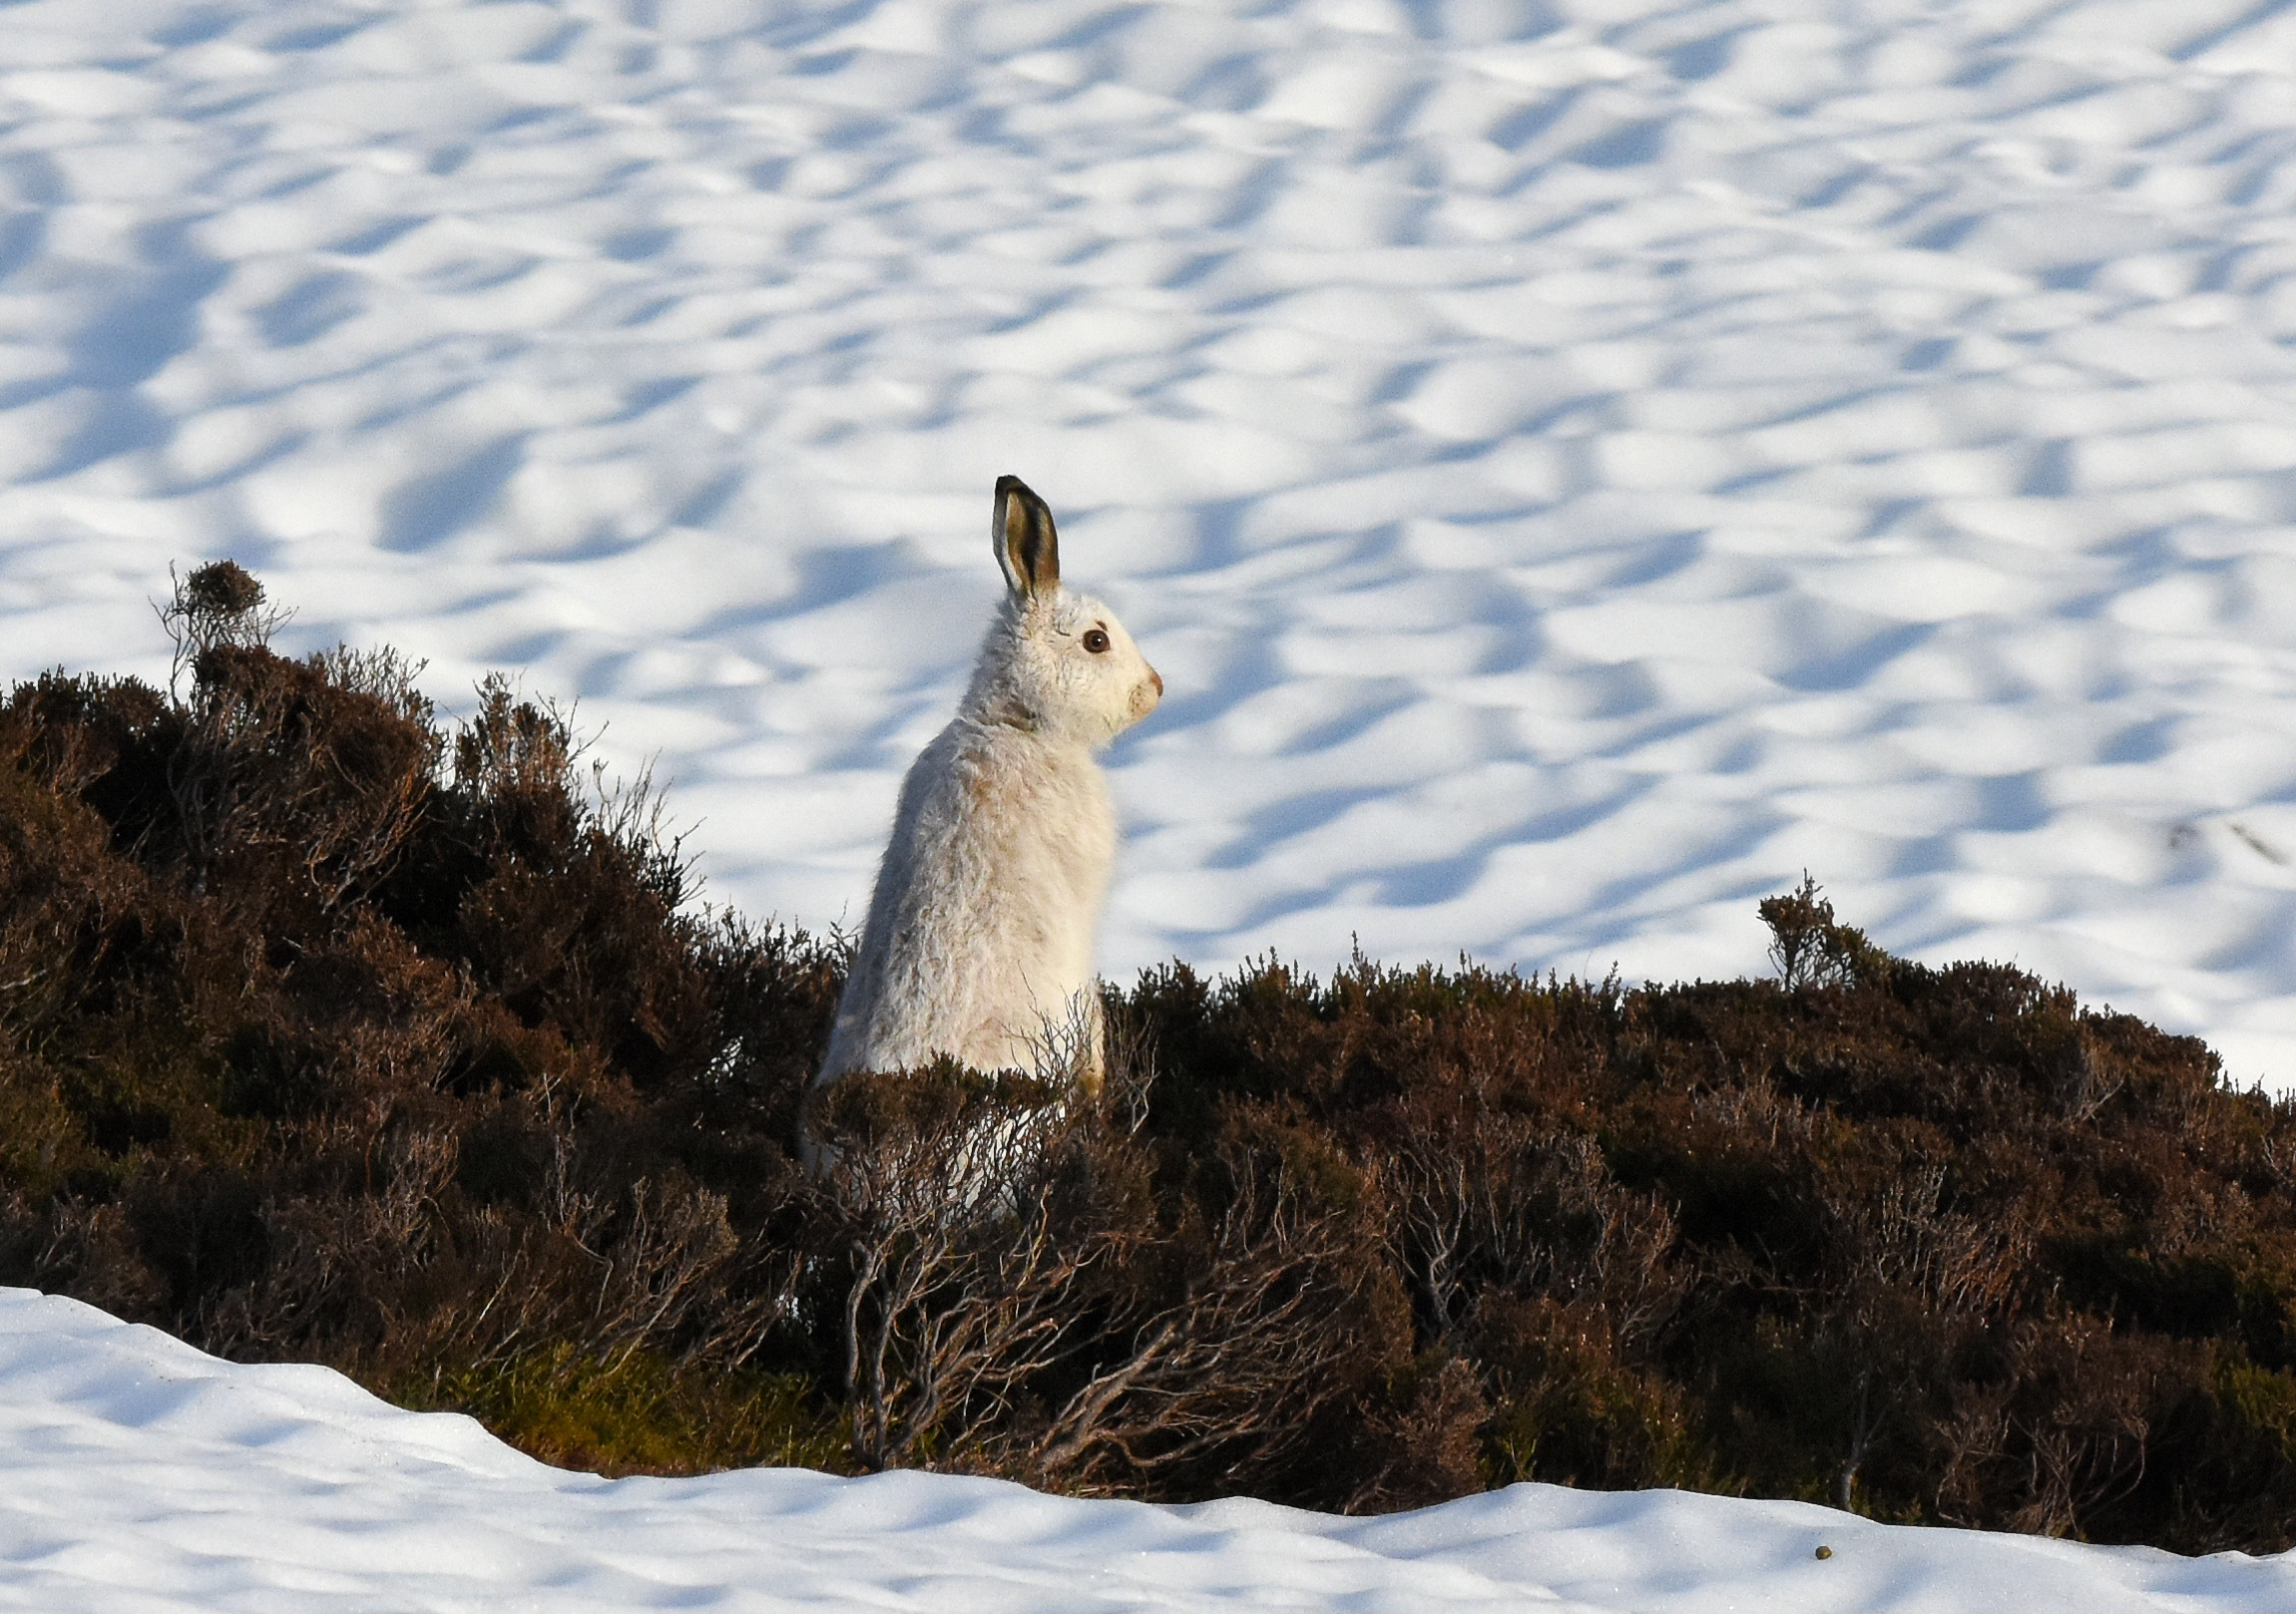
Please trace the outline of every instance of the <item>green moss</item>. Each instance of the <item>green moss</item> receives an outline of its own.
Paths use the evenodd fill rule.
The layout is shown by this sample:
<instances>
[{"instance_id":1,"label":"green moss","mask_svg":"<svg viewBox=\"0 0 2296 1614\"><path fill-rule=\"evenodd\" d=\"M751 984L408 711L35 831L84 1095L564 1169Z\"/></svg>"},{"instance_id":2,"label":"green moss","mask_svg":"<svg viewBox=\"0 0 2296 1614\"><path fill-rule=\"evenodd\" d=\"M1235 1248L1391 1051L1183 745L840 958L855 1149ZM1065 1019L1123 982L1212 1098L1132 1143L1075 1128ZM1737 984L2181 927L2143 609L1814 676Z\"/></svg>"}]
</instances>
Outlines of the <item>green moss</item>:
<instances>
[{"instance_id":1,"label":"green moss","mask_svg":"<svg viewBox=\"0 0 2296 1614\"><path fill-rule=\"evenodd\" d=\"M732 1370L677 1369L658 1353L638 1350L604 1362L562 1342L505 1363L446 1370L375 1387L386 1398L416 1410L462 1412L476 1417L504 1440L551 1464L616 1476L633 1473L689 1474L752 1466L797 1466L838 1472L847 1451L847 1434L836 1408L821 1406L804 1377Z\"/></svg>"}]
</instances>

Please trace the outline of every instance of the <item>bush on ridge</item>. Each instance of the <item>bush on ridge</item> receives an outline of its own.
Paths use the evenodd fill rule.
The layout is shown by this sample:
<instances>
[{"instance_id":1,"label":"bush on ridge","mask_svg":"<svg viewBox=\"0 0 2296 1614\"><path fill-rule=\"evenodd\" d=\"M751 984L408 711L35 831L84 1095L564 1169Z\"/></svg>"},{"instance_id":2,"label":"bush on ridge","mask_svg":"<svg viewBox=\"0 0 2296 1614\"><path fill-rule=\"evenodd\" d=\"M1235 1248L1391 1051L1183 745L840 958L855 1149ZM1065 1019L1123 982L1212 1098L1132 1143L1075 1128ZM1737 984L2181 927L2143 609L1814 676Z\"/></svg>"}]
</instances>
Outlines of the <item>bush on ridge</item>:
<instances>
[{"instance_id":1,"label":"bush on ridge","mask_svg":"<svg viewBox=\"0 0 2296 1614\"><path fill-rule=\"evenodd\" d=\"M838 1166L818 1182L796 1166L796 1120L842 980L837 943L701 909L649 789L606 789L555 710L490 679L470 720L445 726L391 650L276 655L260 585L222 562L189 574L165 612L181 650L173 688L61 671L18 686L0 707L0 1280L72 1294L235 1360L320 1360L407 1405L467 1409L540 1456L625 1473L772 1462L993 1471L1064 1491L1181 1500L1230 1493L1353 1511L1415 1505L1519 1479L1810 1497L1877 1515L2204 1549L2281 1550L2296 1537L2296 1106L2226 1088L2209 1051L2003 966L1896 961L1835 917L1814 883L1763 903L1779 978L1640 988L1358 961L1325 981L1267 959L1216 981L1174 964L1108 995L1118 1058L1090 1107L952 1067L841 1082L816 1114Z\"/></svg>"}]
</instances>

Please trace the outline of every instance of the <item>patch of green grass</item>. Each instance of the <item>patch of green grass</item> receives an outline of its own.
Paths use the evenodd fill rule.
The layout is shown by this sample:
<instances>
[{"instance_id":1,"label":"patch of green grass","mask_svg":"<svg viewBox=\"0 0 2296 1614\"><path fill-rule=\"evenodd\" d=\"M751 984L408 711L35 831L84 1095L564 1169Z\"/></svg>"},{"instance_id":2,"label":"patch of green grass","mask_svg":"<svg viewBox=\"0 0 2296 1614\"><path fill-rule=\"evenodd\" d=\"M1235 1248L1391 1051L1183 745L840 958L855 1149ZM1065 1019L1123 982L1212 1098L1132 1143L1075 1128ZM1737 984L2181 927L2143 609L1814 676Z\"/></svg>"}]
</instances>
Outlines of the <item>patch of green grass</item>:
<instances>
[{"instance_id":1,"label":"patch of green grass","mask_svg":"<svg viewBox=\"0 0 2296 1614\"><path fill-rule=\"evenodd\" d=\"M754 1466L794 1466L839 1471L849 1446L844 1419L837 1410L819 1405L803 1377L736 1370L677 1368L656 1352L641 1350L603 1361L561 1342L504 1363L433 1373L420 1379L379 1387L385 1398L412 1410L465 1412L517 1448L554 1465L618 1476L635 1473L691 1474Z\"/></svg>"}]
</instances>

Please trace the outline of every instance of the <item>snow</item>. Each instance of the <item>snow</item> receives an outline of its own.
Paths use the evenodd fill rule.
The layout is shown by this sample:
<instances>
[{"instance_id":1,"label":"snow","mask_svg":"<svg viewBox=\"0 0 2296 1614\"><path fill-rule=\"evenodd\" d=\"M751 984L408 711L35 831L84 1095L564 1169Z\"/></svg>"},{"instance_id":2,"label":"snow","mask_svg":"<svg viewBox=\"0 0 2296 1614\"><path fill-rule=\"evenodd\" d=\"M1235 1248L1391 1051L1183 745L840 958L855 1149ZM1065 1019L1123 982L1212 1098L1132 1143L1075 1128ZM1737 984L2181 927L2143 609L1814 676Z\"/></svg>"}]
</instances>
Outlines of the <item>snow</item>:
<instances>
[{"instance_id":1,"label":"snow","mask_svg":"<svg viewBox=\"0 0 2296 1614\"><path fill-rule=\"evenodd\" d=\"M423 1611L858 1608L938 1614L1071 1614L1246 1608L1385 1614L1721 1614L1737 1608L1776 1614L2282 1614L2296 1603L2296 1556L2183 1558L2144 1548L2102 1548L2022 1536L1883 1525L1811 1504L1523 1485L1411 1513L1350 1520L1237 1499L1181 1507L1050 1497L1002 1481L898 1472L848 1480L790 1468L616 1482L550 1468L497 1443L466 1416L396 1411L319 1367L231 1365L63 1297L0 1289L0 1603L50 1614Z\"/></svg>"}]
</instances>

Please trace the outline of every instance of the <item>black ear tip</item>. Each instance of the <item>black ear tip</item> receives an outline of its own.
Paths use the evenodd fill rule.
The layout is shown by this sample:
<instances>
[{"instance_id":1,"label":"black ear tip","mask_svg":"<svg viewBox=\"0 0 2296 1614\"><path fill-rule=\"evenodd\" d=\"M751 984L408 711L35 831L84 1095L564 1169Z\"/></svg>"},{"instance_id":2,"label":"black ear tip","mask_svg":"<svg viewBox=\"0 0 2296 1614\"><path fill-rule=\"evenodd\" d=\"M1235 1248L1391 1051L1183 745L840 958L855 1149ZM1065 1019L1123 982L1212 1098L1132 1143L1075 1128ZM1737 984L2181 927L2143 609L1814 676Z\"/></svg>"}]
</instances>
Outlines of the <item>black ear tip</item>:
<instances>
[{"instance_id":1,"label":"black ear tip","mask_svg":"<svg viewBox=\"0 0 2296 1614\"><path fill-rule=\"evenodd\" d=\"M1027 599L1056 590L1059 582L1057 539L1052 514L1041 498L1017 478L1007 475L999 478L992 530L998 560L1013 591Z\"/></svg>"}]
</instances>

